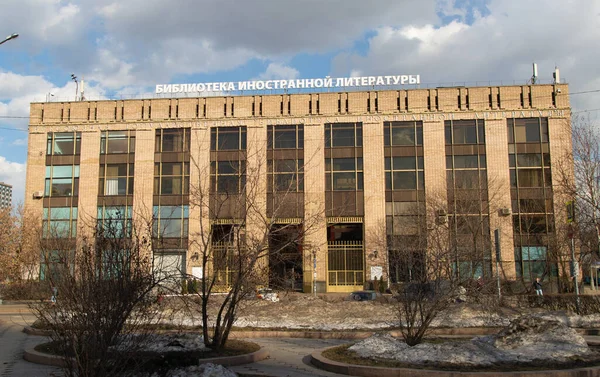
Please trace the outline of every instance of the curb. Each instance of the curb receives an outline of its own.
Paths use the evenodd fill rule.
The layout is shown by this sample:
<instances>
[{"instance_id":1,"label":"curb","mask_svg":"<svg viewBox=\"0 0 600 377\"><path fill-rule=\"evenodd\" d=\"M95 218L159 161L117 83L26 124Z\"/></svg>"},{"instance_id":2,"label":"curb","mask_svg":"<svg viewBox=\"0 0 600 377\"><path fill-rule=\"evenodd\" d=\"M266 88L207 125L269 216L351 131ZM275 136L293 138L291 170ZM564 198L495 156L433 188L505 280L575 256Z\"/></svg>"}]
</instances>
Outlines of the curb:
<instances>
[{"instance_id":1,"label":"curb","mask_svg":"<svg viewBox=\"0 0 600 377\"><path fill-rule=\"evenodd\" d=\"M259 350L249 354L226 357L199 359L199 364L209 363L218 364L225 366L235 366L257 362L265 359L269 357L269 353L266 349L262 348ZM60 367L64 367L67 361L67 359L63 357L40 352L35 350L33 347L29 349L24 350L23 358L27 361L38 364L54 366Z\"/></svg>"},{"instance_id":2,"label":"curb","mask_svg":"<svg viewBox=\"0 0 600 377\"><path fill-rule=\"evenodd\" d=\"M593 377L600 376L600 366L584 368L559 370L523 371L507 371L471 372L449 371L402 368L393 368L366 366L342 363L328 359L322 356L322 352L335 347L329 347L325 349L313 352L310 356L310 363L316 367L330 372L352 376L371 377L455 377L507 376L514 377L539 377L543 376L558 377Z\"/></svg>"}]
</instances>

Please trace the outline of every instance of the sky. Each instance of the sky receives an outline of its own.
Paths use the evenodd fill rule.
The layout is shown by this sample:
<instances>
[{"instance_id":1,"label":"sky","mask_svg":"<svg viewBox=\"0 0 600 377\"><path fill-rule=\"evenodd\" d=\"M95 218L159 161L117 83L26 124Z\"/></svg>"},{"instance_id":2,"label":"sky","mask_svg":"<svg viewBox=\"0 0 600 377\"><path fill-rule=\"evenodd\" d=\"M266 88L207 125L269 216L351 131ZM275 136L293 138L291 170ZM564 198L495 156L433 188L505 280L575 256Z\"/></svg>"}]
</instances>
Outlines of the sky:
<instances>
[{"instance_id":1,"label":"sky","mask_svg":"<svg viewBox=\"0 0 600 377\"><path fill-rule=\"evenodd\" d=\"M570 84L573 112L595 119L600 115L600 48L600 0L338 0L78 0L3 0L0 9L0 36L18 33L20 37L0 45L0 180L13 185L13 205L23 201L26 169L28 116L30 102L74 100L76 89L71 73L85 81L86 99L153 97L155 84L244 81L253 80L420 74L422 87L451 85L526 84L532 73L532 62L537 62L540 82L550 83L555 66L560 68L561 80Z\"/></svg>"}]
</instances>

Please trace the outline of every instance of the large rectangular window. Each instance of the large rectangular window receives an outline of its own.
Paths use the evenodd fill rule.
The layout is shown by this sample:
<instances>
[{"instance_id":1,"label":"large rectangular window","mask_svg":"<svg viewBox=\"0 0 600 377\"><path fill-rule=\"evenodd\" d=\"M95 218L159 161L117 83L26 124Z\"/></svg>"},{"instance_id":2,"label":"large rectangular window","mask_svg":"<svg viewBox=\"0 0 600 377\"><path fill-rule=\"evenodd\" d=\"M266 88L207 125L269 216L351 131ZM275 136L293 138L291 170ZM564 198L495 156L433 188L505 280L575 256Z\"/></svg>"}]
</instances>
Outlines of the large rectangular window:
<instances>
[{"instance_id":1,"label":"large rectangular window","mask_svg":"<svg viewBox=\"0 0 600 377\"><path fill-rule=\"evenodd\" d=\"M186 238L188 235L188 229L189 207L187 204L182 206L154 206L153 217L153 236L156 238Z\"/></svg>"},{"instance_id":2,"label":"large rectangular window","mask_svg":"<svg viewBox=\"0 0 600 377\"><path fill-rule=\"evenodd\" d=\"M132 207L124 206L99 206L97 210L98 231L103 237L114 238L131 237L132 227Z\"/></svg>"},{"instance_id":3,"label":"large rectangular window","mask_svg":"<svg viewBox=\"0 0 600 377\"><path fill-rule=\"evenodd\" d=\"M422 122L414 122L397 121L393 122L384 122L384 146L422 146L423 142L423 133Z\"/></svg>"},{"instance_id":4,"label":"large rectangular window","mask_svg":"<svg viewBox=\"0 0 600 377\"><path fill-rule=\"evenodd\" d=\"M362 123L336 123L334 124L325 124L325 148L346 147L362 147Z\"/></svg>"},{"instance_id":5,"label":"large rectangular window","mask_svg":"<svg viewBox=\"0 0 600 377\"><path fill-rule=\"evenodd\" d=\"M211 191L215 193L228 194L237 194L242 192L245 187L245 182L246 166L245 161L239 161L236 160L232 161L211 161Z\"/></svg>"},{"instance_id":6,"label":"large rectangular window","mask_svg":"<svg viewBox=\"0 0 600 377\"><path fill-rule=\"evenodd\" d=\"M110 164L100 165L99 176L99 195L111 196L120 195L133 195L134 164L121 163L123 164Z\"/></svg>"},{"instance_id":7,"label":"large rectangular window","mask_svg":"<svg viewBox=\"0 0 600 377\"><path fill-rule=\"evenodd\" d=\"M363 190L363 159L359 157L357 158L326 158L325 165L326 191L348 191Z\"/></svg>"},{"instance_id":8,"label":"large rectangular window","mask_svg":"<svg viewBox=\"0 0 600 377\"><path fill-rule=\"evenodd\" d=\"M304 140L303 131L303 125L287 125L275 126L269 125L267 129L267 137L268 149L302 149Z\"/></svg>"},{"instance_id":9,"label":"large rectangular window","mask_svg":"<svg viewBox=\"0 0 600 377\"><path fill-rule=\"evenodd\" d=\"M385 157L386 190L409 190L424 189L424 185L423 156L407 156L405 157Z\"/></svg>"},{"instance_id":10,"label":"large rectangular window","mask_svg":"<svg viewBox=\"0 0 600 377\"><path fill-rule=\"evenodd\" d=\"M78 212L77 207L55 207L51 208L43 208L42 235L45 238L75 238L77 233L77 222Z\"/></svg>"},{"instance_id":11,"label":"large rectangular window","mask_svg":"<svg viewBox=\"0 0 600 377\"><path fill-rule=\"evenodd\" d=\"M246 126L241 127L217 127L211 128L211 150L214 151L239 150L246 150Z\"/></svg>"},{"instance_id":12,"label":"large rectangular window","mask_svg":"<svg viewBox=\"0 0 600 377\"><path fill-rule=\"evenodd\" d=\"M484 121L482 120L458 120L454 121L445 121L445 137L446 145L483 144L485 144Z\"/></svg>"},{"instance_id":13,"label":"large rectangular window","mask_svg":"<svg viewBox=\"0 0 600 377\"><path fill-rule=\"evenodd\" d=\"M81 148L81 132L56 132L54 133L48 133L47 138L47 155L79 155Z\"/></svg>"},{"instance_id":14,"label":"large rectangular window","mask_svg":"<svg viewBox=\"0 0 600 377\"><path fill-rule=\"evenodd\" d=\"M55 166L46 166L45 191L44 195L48 197L71 196L78 196L79 170L79 165L57 165Z\"/></svg>"},{"instance_id":15,"label":"large rectangular window","mask_svg":"<svg viewBox=\"0 0 600 377\"><path fill-rule=\"evenodd\" d=\"M268 191L271 192L277 191L284 192L294 192L303 191L304 161L299 159L284 159L280 160L268 160Z\"/></svg>"},{"instance_id":16,"label":"large rectangular window","mask_svg":"<svg viewBox=\"0 0 600 377\"><path fill-rule=\"evenodd\" d=\"M161 195L174 195L189 194L189 181L190 167L189 162L156 162L154 169L154 193Z\"/></svg>"},{"instance_id":17,"label":"large rectangular window","mask_svg":"<svg viewBox=\"0 0 600 377\"><path fill-rule=\"evenodd\" d=\"M155 145L155 152L190 152L190 140L191 132L189 128L179 128L177 129L160 129L156 130Z\"/></svg>"},{"instance_id":18,"label":"large rectangular window","mask_svg":"<svg viewBox=\"0 0 600 377\"><path fill-rule=\"evenodd\" d=\"M101 135L101 139L100 154L117 154L134 153L135 149L135 131L103 131Z\"/></svg>"}]
</instances>

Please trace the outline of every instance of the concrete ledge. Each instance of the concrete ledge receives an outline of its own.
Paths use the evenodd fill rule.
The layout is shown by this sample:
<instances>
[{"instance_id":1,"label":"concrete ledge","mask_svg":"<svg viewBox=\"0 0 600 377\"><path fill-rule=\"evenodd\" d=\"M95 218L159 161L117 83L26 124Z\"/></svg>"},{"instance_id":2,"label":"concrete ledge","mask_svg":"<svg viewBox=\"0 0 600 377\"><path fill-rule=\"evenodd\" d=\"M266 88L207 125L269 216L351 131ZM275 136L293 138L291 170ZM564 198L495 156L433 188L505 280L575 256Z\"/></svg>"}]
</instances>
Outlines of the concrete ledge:
<instances>
[{"instance_id":1,"label":"concrete ledge","mask_svg":"<svg viewBox=\"0 0 600 377\"><path fill-rule=\"evenodd\" d=\"M365 339L380 331L341 331L337 330L331 331L305 331L283 330L255 330L251 331L232 331L229 337L238 339L249 338L298 338L321 339ZM475 328L434 328L429 331L428 335L443 336L477 336L495 334L502 329L498 327L477 327ZM41 329L34 328L26 325L22 331L29 335L44 336L50 336L50 331ZM577 332L583 335L599 335L600 329L584 328L576 328ZM387 330L383 329L393 336L397 337L401 337L400 330ZM171 332L170 330L160 331L161 332ZM173 330L173 332L178 332L178 330Z\"/></svg>"},{"instance_id":2,"label":"concrete ledge","mask_svg":"<svg viewBox=\"0 0 600 377\"><path fill-rule=\"evenodd\" d=\"M225 366L234 366L252 363L263 360L269 357L269 353L266 349L262 348L252 353L235 356L203 359L199 359L199 364L209 363L218 364ZM44 353L37 351L33 348L25 349L23 357L26 360L33 363L60 367L64 367L68 361L66 360L72 360L60 356Z\"/></svg>"},{"instance_id":3,"label":"concrete ledge","mask_svg":"<svg viewBox=\"0 0 600 377\"><path fill-rule=\"evenodd\" d=\"M310 362L316 367L330 372L352 376L371 377L452 377L460 376L465 377L497 376L516 377L539 377L543 376L556 377L593 377L600 376L600 366L595 367L559 370L517 371L511 371L467 372L418 369L400 368L392 368L368 366L357 365L342 363L328 359L322 356L322 352L334 347L330 347L326 349L313 352L310 356Z\"/></svg>"},{"instance_id":4,"label":"concrete ledge","mask_svg":"<svg viewBox=\"0 0 600 377\"><path fill-rule=\"evenodd\" d=\"M23 358L27 361L38 364L54 366L60 367L64 367L67 363L67 359L63 357L40 352L35 350L34 348L24 350Z\"/></svg>"}]
</instances>

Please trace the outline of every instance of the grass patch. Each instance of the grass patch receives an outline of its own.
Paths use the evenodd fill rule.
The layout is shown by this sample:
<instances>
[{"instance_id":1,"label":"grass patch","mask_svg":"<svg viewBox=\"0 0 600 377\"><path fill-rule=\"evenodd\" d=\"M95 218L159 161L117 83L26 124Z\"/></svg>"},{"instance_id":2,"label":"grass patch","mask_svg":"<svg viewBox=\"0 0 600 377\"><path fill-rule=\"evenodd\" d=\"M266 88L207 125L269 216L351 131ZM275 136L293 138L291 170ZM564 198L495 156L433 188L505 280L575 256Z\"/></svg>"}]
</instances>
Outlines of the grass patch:
<instances>
[{"instance_id":1,"label":"grass patch","mask_svg":"<svg viewBox=\"0 0 600 377\"><path fill-rule=\"evenodd\" d=\"M594 352L587 356L583 357L575 357L568 361L562 362L545 361L542 363L538 361L523 363L499 363L489 366L455 365L444 363L428 363L419 365L396 361L390 359L376 358L364 358L359 356L353 351L347 349L353 345L351 343L326 350L322 354L325 358L342 363L365 366L393 368L401 368L431 370L452 371L484 372L517 371L535 371L561 369L573 369L600 366L600 353L597 349L591 348ZM438 344L438 338L433 341Z\"/></svg>"}]
</instances>

